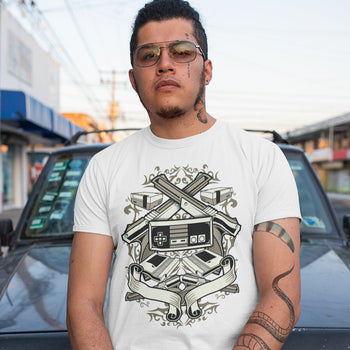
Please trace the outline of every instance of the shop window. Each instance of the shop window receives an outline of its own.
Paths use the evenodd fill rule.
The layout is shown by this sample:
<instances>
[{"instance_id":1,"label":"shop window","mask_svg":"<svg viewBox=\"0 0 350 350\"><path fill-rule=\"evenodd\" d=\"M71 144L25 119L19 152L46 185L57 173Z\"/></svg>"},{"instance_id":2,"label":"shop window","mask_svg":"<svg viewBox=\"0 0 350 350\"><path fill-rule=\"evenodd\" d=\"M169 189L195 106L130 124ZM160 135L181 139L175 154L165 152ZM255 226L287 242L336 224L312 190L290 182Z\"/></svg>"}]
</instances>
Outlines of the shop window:
<instances>
[{"instance_id":1,"label":"shop window","mask_svg":"<svg viewBox=\"0 0 350 350\"><path fill-rule=\"evenodd\" d=\"M14 204L14 167L15 151L14 146L1 144L2 161L3 181L3 203L5 206Z\"/></svg>"}]
</instances>

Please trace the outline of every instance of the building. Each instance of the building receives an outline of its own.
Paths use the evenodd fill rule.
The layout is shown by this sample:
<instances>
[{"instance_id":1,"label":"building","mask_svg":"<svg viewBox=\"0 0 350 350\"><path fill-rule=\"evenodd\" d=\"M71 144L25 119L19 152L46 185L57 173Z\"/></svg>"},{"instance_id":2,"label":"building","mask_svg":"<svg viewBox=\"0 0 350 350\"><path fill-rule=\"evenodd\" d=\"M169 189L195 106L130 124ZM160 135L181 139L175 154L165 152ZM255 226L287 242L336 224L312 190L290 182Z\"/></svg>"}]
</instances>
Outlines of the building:
<instances>
[{"instance_id":1,"label":"building","mask_svg":"<svg viewBox=\"0 0 350 350\"><path fill-rule=\"evenodd\" d=\"M323 185L327 191L346 193L350 193L350 113L345 114L329 119L298 129L288 132L285 136L291 144L301 147L305 150L317 173Z\"/></svg>"},{"instance_id":2,"label":"building","mask_svg":"<svg viewBox=\"0 0 350 350\"><path fill-rule=\"evenodd\" d=\"M66 119L57 112L59 107L59 65L37 43L29 33L25 31L17 20L0 4L0 133L1 143L0 166L0 210L23 207L27 199L28 187L28 173L27 148L34 150L38 145L42 147L55 147L61 144L82 128L73 122Z\"/></svg>"}]
</instances>

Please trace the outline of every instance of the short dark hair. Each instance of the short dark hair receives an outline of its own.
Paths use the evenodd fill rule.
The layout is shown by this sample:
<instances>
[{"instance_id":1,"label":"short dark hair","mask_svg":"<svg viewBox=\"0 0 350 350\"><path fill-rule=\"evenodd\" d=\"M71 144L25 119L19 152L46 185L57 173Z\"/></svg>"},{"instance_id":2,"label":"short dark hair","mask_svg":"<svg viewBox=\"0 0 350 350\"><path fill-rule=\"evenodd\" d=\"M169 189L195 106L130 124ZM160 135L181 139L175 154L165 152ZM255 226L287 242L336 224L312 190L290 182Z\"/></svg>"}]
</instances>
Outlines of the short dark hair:
<instances>
[{"instance_id":1,"label":"short dark hair","mask_svg":"<svg viewBox=\"0 0 350 350\"><path fill-rule=\"evenodd\" d=\"M192 21L194 30L193 34L202 50L204 54L204 60L208 59L208 50L207 37L204 29L201 23L199 13L190 5L188 1L180 0L153 0L153 1L146 3L142 9L140 9L135 19L132 33L130 41L130 55L131 65L133 65L134 52L135 52L137 45L137 38L140 28L151 21L161 21L176 18L183 18Z\"/></svg>"}]
</instances>

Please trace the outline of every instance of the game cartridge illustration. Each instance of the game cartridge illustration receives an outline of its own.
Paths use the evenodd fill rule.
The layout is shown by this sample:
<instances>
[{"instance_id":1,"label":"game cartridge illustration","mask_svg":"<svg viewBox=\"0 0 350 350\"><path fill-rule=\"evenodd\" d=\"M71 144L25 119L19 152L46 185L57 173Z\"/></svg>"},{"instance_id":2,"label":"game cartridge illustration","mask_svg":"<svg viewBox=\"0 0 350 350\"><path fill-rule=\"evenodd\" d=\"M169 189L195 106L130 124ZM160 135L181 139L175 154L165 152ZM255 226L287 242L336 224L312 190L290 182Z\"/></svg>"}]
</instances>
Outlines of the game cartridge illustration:
<instances>
[{"instance_id":1,"label":"game cartridge illustration","mask_svg":"<svg viewBox=\"0 0 350 350\"><path fill-rule=\"evenodd\" d=\"M151 191L135 192L130 194L130 201L134 206L144 209L145 215L128 224L122 236L123 241L130 245L138 245L138 253L133 262L128 268L128 285L130 290L125 297L126 301L131 302L146 300L158 302L160 306L168 305L164 316L169 323L181 322L180 318L195 320L200 318L205 310L201 302L208 296L218 292L233 293L239 293L239 286L234 283L236 279L236 269L234 257L228 253L227 244L223 243L225 237L231 237L231 243L242 228L236 219L216 207L231 200L233 192L231 187L212 186L213 176L205 172L198 171L195 177L183 187L173 183L164 173L160 173L150 179L147 187L153 187Z\"/></svg>"}]
</instances>

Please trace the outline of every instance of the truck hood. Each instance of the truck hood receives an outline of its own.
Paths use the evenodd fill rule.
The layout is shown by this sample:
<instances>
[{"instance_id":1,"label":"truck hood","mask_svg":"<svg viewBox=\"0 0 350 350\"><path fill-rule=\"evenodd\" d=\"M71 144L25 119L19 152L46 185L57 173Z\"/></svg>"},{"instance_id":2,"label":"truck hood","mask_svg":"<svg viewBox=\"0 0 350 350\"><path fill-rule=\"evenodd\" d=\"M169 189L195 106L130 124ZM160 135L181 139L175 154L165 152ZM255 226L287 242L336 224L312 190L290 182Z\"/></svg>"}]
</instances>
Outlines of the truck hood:
<instances>
[{"instance_id":1,"label":"truck hood","mask_svg":"<svg viewBox=\"0 0 350 350\"><path fill-rule=\"evenodd\" d=\"M70 244L64 245L56 245L34 246L12 251L4 258L0 259L0 270L2 271L0 275L0 333L8 332L66 330L66 303L67 283L69 266Z\"/></svg>"},{"instance_id":2,"label":"truck hood","mask_svg":"<svg viewBox=\"0 0 350 350\"><path fill-rule=\"evenodd\" d=\"M325 244L323 245L313 242L312 244L308 243L302 244L301 249L301 314L296 327L350 328L350 271L347 266L331 247Z\"/></svg>"},{"instance_id":3,"label":"truck hood","mask_svg":"<svg viewBox=\"0 0 350 350\"><path fill-rule=\"evenodd\" d=\"M69 265L70 244L60 245L56 244L41 246L34 246L9 253L7 257L0 259L0 333L21 332L50 331L66 330L66 295ZM302 282L301 305L301 314L296 326L304 328L312 327L329 328L350 328L350 270L333 250L328 245L313 244L303 244L301 248L301 278Z\"/></svg>"}]
</instances>

